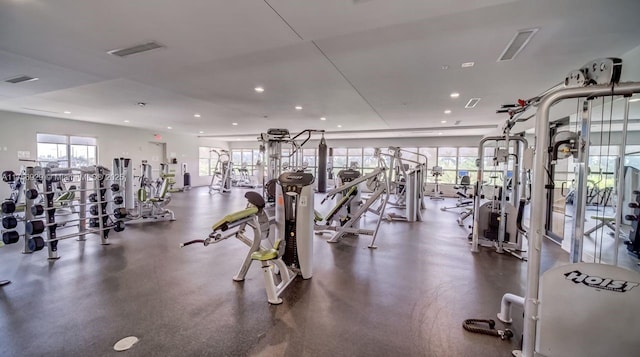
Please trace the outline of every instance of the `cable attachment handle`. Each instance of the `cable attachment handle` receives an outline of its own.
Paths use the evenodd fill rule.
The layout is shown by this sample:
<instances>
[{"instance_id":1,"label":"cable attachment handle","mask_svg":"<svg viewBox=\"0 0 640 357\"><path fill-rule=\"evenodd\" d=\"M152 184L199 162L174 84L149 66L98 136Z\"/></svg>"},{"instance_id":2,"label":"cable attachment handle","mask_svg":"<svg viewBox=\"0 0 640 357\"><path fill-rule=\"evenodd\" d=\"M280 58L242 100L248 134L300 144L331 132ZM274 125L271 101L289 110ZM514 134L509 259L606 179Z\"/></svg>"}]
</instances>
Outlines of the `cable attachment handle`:
<instances>
[{"instance_id":1,"label":"cable attachment handle","mask_svg":"<svg viewBox=\"0 0 640 357\"><path fill-rule=\"evenodd\" d=\"M513 337L514 335L512 331L508 329L502 330L495 330L495 321L491 319L468 319L463 322L463 328L469 332L483 334L492 336L499 337L503 340L509 339ZM488 328L478 326L481 324L487 324Z\"/></svg>"}]
</instances>

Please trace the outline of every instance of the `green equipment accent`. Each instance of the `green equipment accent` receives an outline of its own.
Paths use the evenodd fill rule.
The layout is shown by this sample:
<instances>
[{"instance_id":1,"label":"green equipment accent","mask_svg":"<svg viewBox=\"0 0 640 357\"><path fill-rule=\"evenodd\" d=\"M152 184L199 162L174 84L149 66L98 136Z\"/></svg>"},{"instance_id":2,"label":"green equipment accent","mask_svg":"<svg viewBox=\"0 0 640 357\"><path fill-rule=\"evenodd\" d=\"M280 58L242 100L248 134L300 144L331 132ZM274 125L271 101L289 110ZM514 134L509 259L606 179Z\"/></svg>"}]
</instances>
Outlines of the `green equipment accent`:
<instances>
[{"instance_id":1,"label":"green equipment accent","mask_svg":"<svg viewBox=\"0 0 640 357\"><path fill-rule=\"evenodd\" d=\"M224 231L227 225L251 216L258 213L258 208L254 207L249 207L249 208L227 215L213 225L212 228L213 231L220 229Z\"/></svg>"},{"instance_id":2,"label":"green equipment accent","mask_svg":"<svg viewBox=\"0 0 640 357\"><path fill-rule=\"evenodd\" d=\"M266 261L275 259L279 257L279 253L278 249L281 242L280 238L276 241L271 249L257 251L252 253L251 255L251 259L253 260L262 261Z\"/></svg>"}]
</instances>

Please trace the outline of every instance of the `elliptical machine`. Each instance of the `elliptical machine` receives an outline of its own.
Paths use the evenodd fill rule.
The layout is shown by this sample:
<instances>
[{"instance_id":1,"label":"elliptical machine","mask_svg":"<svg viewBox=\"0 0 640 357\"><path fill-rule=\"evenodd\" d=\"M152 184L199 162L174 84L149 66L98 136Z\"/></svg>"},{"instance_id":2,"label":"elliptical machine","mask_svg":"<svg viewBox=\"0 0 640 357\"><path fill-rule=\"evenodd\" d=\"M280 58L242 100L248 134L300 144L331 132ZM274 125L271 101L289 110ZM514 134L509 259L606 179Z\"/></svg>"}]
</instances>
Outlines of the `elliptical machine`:
<instances>
[{"instance_id":1,"label":"elliptical machine","mask_svg":"<svg viewBox=\"0 0 640 357\"><path fill-rule=\"evenodd\" d=\"M431 199L432 200L441 200L445 199L442 196L443 192L440 190L439 183L439 177L443 175L443 168L440 166L434 166L432 169L432 176L434 177L435 185L435 186L432 192Z\"/></svg>"}]
</instances>

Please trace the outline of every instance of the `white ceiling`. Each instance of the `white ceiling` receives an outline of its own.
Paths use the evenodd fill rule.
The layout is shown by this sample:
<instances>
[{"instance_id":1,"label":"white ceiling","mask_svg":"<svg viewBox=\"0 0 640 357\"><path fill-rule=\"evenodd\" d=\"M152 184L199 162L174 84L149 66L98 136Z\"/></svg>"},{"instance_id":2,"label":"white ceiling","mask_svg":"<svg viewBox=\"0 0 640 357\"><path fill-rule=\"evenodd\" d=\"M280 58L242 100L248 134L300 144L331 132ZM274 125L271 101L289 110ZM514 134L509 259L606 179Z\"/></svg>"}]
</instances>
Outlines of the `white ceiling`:
<instances>
[{"instance_id":1,"label":"white ceiling","mask_svg":"<svg viewBox=\"0 0 640 357\"><path fill-rule=\"evenodd\" d=\"M640 45L640 0L436 0L321 0L311 1L259 0L196 0L170 1L148 0L57 0L13 0L0 2L0 80L24 73L41 79L16 85L0 82L0 110L140 127L161 131L170 126L178 133L255 140L256 134L271 127L285 127L294 132L307 128L326 129L336 138L483 135L506 118L494 114L499 105L530 97L561 81L566 73L597 57L620 56ZM540 27L530 44L514 61L497 63L496 59L518 29ZM124 58L113 57L105 52L152 40L158 41L168 47ZM462 108L470 97L483 98L475 110ZM461 62L474 61L475 67L462 70ZM448 97L453 90L462 94L457 100ZM258 84L266 89L264 93L253 92ZM303 105L303 111L295 111L294 105ZM146 101L145 108L135 105Z\"/></svg>"}]
</instances>

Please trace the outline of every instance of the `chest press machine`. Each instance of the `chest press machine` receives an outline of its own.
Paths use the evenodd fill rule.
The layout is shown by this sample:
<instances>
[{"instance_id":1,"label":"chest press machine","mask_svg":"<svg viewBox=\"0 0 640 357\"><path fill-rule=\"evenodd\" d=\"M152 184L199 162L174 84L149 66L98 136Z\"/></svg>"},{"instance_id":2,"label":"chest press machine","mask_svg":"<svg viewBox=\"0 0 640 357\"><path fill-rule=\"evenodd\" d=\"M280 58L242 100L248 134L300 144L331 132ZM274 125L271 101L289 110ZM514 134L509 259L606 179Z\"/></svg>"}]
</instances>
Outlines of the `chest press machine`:
<instances>
[{"instance_id":1,"label":"chest press machine","mask_svg":"<svg viewBox=\"0 0 640 357\"><path fill-rule=\"evenodd\" d=\"M247 245L249 249L237 274L233 277L234 281L243 282L253 262L258 260L261 264L268 303L282 304L280 296L298 274L304 279L312 278L313 218L313 175L306 173L291 172L279 175L276 200L276 219L270 219L264 209L266 205L264 198L257 192L248 192L244 195L248 202L246 209L225 216L212 226L212 231L206 239L194 240L181 244L181 247L201 242L205 247L231 237L235 237ZM275 225L275 239L270 239L271 225ZM249 237L245 234L249 228L253 231L253 237Z\"/></svg>"}]
</instances>

